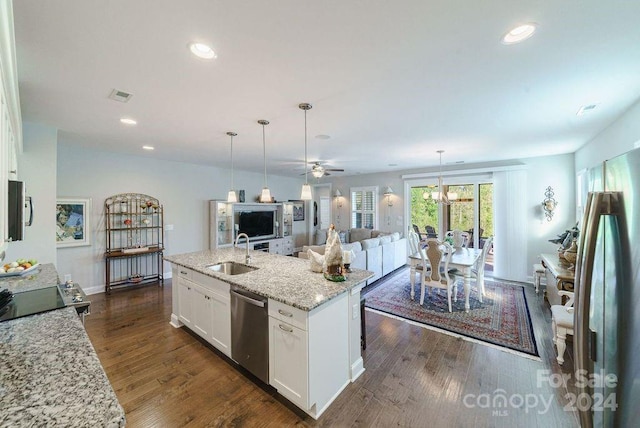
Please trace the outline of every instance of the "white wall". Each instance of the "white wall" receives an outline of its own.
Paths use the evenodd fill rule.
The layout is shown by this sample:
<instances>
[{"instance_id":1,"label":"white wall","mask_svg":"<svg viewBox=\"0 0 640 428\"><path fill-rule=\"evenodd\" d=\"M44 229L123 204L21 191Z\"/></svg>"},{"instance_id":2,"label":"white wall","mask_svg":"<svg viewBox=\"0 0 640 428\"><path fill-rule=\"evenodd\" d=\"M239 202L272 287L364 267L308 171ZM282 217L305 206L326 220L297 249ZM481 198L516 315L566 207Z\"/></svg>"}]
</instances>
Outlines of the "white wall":
<instances>
[{"instance_id":1,"label":"white wall","mask_svg":"<svg viewBox=\"0 0 640 428\"><path fill-rule=\"evenodd\" d=\"M623 115L604 130L600 134L576 151L575 158L576 172L586 168L590 168L606 160L631 150L635 148L640 141L640 100Z\"/></svg>"},{"instance_id":2,"label":"white wall","mask_svg":"<svg viewBox=\"0 0 640 428\"><path fill-rule=\"evenodd\" d=\"M56 182L57 130L46 126L27 123L23 123L23 153L18 156L18 179L25 182L27 196L32 196L34 207L34 214L33 225L25 228L24 240L10 243L5 260L12 261L19 258L36 259L41 263L56 263L55 227Z\"/></svg>"},{"instance_id":3,"label":"white wall","mask_svg":"<svg viewBox=\"0 0 640 428\"><path fill-rule=\"evenodd\" d=\"M28 194L34 197L35 214L34 226L26 229L26 240L11 244L7 254L9 260L21 257L36 258L42 263L54 262L61 278L68 274L86 290L92 292L104 290L104 263L105 241L103 205L106 197L117 193L130 192L143 193L158 197L164 206L165 224L174 224L174 230L165 234L166 255L208 249L208 199L225 199L229 185L229 170L175 162L158 161L140 156L122 156L107 152L83 149L57 141L56 130L42 126L28 124L24 126L25 138L25 150L19 158L20 178L27 183ZM91 226L91 246L55 249L55 215L56 197L79 197L92 199ZM298 199L302 181L269 175L269 186L277 200ZM235 171L235 184L238 189L245 189L248 202L257 196L262 187L263 176L259 173ZM171 269L165 264L165 273Z\"/></svg>"}]
</instances>

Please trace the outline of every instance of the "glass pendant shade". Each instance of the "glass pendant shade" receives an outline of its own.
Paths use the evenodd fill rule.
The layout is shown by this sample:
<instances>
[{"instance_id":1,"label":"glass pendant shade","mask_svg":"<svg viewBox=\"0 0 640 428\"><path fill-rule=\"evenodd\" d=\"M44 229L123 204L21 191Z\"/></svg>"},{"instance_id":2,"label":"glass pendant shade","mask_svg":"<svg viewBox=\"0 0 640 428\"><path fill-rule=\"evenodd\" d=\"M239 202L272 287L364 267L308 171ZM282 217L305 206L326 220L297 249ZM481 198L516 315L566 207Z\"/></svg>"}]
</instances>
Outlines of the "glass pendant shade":
<instances>
[{"instance_id":1,"label":"glass pendant shade","mask_svg":"<svg viewBox=\"0 0 640 428\"><path fill-rule=\"evenodd\" d=\"M259 197L260 202L267 203L272 202L272 199L270 191L267 185L267 180L266 157L266 147L265 130L264 126L269 124L269 121L265 120L258 120L258 124L262 125L263 141L264 168L264 186L262 190L260 198Z\"/></svg>"},{"instance_id":2,"label":"glass pendant shade","mask_svg":"<svg viewBox=\"0 0 640 428\"><path fill-rule=\"evenodd\" d=\"M237 136L237 133L233 132L227 132L227 135L230 136L230 149L231 157L230 155L231 165L231 189L228 193L227 200L227 202L232 203L238 202L237 201L237 196L235 190L233 190L234 185L233 178L233 166L234 168L233 159L233 137Z\"/></svg>"},{"instance_id":3,"label":"glass pendant shade","mask_svg":"<svg viewBox=\"0 0 640 428\"><path fill-rule=\"evenodd\" d=\"M265 186L262 190L262 192L260 198L260 202L271 202L272 200L271 194L270 193L270 189L266 187Z\"/></svg>"},{"instance_id":4,"label":"glass pendant shade","mask_svg":"<svg viewBox=\"0 0 640 428\"><path fill-rule=\"evenodd\" d=\"M304 159L305 177L305 182L302 187L301 194L301 200L311 200L312 198L311 186L308 183L308 173L307 150L307 111L311 109L312 105L308 103L299 103L299 108L303 110L305 115L304 125L305 125L304 143L305 149Z\"/></svg>"},{"instance_id":5,"label":"glass pendant shade","mask_svg":"<svg viewBox=\"0 0 640 428\"><path fill-rule=\"evenodd\" d=\"M303 183L301 194L301 200L311 200L312 198L311 186L307 183L305 183L304 185Z\"/></svg>"}]
</instances>

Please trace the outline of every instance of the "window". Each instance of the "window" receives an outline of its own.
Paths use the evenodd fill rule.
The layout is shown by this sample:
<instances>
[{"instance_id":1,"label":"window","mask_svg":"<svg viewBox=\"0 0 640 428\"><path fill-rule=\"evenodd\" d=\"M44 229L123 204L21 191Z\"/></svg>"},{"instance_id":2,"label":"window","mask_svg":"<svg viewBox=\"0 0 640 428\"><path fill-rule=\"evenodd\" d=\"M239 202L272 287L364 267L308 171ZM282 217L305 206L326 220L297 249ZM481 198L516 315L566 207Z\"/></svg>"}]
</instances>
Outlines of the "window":
<instances>
[{"instance_id":1,"label":"window","mask_svg":"<svg viewBox=\"0 0 640 428\"><path fill-rule=\"evenodd\" d=\"M378 219L377 212L378 200L377 202L378 189L376 185L371 187L360 187L351 189L351 228L359 228L378 229Z\"/></svg>"},{"instance_id":2,"label":"window","mask_svg":"<svg viewBox=\"0 0 640 428\"><path fill-rule=\"evenodd\" d=\"M330 208L330 201L328 197L320 197L320 203L319 207L320 215L320 229L328 229L330 225L331 221Z\"/></svg>"}]
</instances>

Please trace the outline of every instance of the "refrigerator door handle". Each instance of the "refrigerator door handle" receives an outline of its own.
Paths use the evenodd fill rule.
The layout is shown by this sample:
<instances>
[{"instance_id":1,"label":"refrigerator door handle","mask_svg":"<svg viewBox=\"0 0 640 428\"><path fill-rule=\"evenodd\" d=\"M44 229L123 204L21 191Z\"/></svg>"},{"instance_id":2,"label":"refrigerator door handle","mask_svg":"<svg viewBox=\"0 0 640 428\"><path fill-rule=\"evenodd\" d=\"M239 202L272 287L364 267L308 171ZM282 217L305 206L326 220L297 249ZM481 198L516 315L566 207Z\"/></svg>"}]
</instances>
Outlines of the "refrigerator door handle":
<instances>
[{"instance_id":1,"label":"refrigerator door handle","mask_svg":"<svg viewBox=\"0 0 640 428\"><path fill-rule=\"evenodd\" d=\"M589 192L585 209L586 215L580 240L574 280L575 300L576 304L574 314L575 349L574 350L576 371L588 371L589 365L590 351L595 349L590 347L591 338L589 326L590 300L597 238L600 221L603 215L621 215L620 205L621 193L617 192ZM590 410L580 411L580 421L582 427L593 427L593 417ZM583 394L591 395L591 391L586 382L582 382L578 388L578 395Z\"/></svg>"},{"instance_id":2,"label":"refrigerator door handle","mask_svg":"<svg viewBox=\"0 0 640 428\"><path fill-rule=\"evenodd\" d=\"M597 361L597 332L591 329L589 329L589 356L592 361L595 362Z\"/></svg>"}]
</instances>

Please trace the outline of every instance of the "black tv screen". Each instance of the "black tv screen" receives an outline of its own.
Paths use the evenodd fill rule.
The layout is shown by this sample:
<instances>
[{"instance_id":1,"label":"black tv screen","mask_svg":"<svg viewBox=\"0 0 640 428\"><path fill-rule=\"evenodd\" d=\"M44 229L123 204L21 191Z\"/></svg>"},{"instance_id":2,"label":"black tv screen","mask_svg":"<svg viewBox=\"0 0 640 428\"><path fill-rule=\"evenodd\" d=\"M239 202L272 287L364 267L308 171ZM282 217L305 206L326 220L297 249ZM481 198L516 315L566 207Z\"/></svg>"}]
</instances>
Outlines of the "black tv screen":
<instances>
[{"instance_id":1,"label":"black tv screen","mask_svg":"<svg viewBox=\"0 0 640 428\"><path fill-rule=\"evenodd\" d=\"M259 237L274 236L274 211L246 211L239 214L239 228L238 233L246 233L250 238L255 237Z\"/></svg>"}]
</instances>

